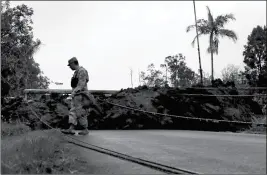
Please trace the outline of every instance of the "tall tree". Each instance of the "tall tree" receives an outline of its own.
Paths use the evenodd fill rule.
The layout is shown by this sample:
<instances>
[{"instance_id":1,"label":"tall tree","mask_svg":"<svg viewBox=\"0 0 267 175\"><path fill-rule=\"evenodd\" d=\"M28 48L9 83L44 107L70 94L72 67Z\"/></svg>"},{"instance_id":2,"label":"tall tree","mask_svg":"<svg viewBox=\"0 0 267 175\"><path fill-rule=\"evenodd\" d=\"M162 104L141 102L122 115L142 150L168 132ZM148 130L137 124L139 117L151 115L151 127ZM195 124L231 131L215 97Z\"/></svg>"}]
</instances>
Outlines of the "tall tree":
<instances>
[{"instance_id":1,"label":"tall tree","mask_svg":"<svg viewBox=\"0 0 267 175\"><path fill-rule=\"evenodd\" d=\"M194 11L195 21L196 34L198 49L199 62L199 66L200 80L201 85L203 85L203 73L201 63L200 51L199 42L198 32L197 23L196 11L195 4L195 0L193 0Z\"/></svg>"},{"instance_id":2,"label":"tall tree","mask_svg":"<svg viewBox=\"0 0 267 175\"><path fill-rule=\"evenodd\" d=\"M267 31L266 26L262 27L260 26L256 26L258 27L253 28L252 32L248 37L247 45L244 46L245 49L243 53L244 57L244 63L246 64L245 69L246 78L248 79L250 85L256 86L267 86L267 65L266 44L266 39Z\"/></svg>"},{"instance_id":3,"label":"tall tree","mask_svg":"<svg viewBox=\"0 0 267 175\"><path fill-rule=\"evenodd\" d=\"M169 56L165 58L165 63L167 66L170 73L170 78L171 82L174 87L185 86L191 86L195 78L195 72L190 69L190 68L186 66L185 59L185 55L184 57L181 53L174 56Z\"/></svg>"},{"instance_id":4,"label":"tall tree","mask_svg":"<svg viewBox=\"0 0 267 175\"><path fill-rule=\"evenodd\" d=\"M6 83L9 88L8 91L1 88L2 91L5 91L5 95L21 95L23 89L28 88L47 88L49 84L48 78L43 75L40 69L38 64L34 60L33 55L37 52L40 46L41 42L40 40L34 40L32 24L33 24L31 18L33 14L33 9L28 7L25 5L21 5L11 8L9 1L1 2L1 43L1 83Z\"/></svg>"},{"instance_id":5,"label":"tall tree","mask_svg":"<svg viewBox=\"0 0 267 175\"><path fill-rule=\"evenodd\" d=\"M165 63L160 65L161 68L165 68L166 74L165 72L165 76L161 74L163 74L160 70L156 70L154 64L150 64L147 69L147 75L146 73L142 71L140 75L141 78L143 83L144 84L148 86L160 86L160 87L168 85L168 78L170 81L172 86L175 87L185 86L189 86L196 83L197 77L196 79L197 74L188 67L187 66L185 62L185 58L182 54L178 54L174 56L169 56L165 58ZM166 77L169 72L169 78Z\"/></svg>"},{"instance_id":6,"label":"tall tree","mask_svg":"<svg viewBox=\"0 0 267 175\"><path fill-rule=\"evenodd\" d=\"M149 86L151 87L156 86L160 87L164 85L164 81L162 77L162 72L160 70L156 70L154 65L153 63L149 65L148 66L147 70L148 74L146 76L145 72L141 72L141 77L145 85Z\"/></svg>"},{"instance_id":7,"label":"tall tree","mask_svg":"<svg viewBox=\"0 0 267 175\"><path fill-rule=\"evenodd\" d=\"M235 42L236 42L237 38L237 36L235 32L231 30L227 29L224 28L225 24L226 24L231 20L235 20L235 18L233 14L220 15L215 18L213 16L208 6L207 7L208 15L208 19L201 19L197 20L197 25L192 25L188 26L186 32L190 32L189 31L197 26L198 33L195 37L192 42L193 47L195 42L195 41L198 36L207 35L209 35L209 46L207 50L207 52L211 54L211 79L214 80L214 72L213 59L213 55L214 53L218 54L219 42L219 37L225 37L225 36L231 39Z\"/></svg>"},{"instance_id":8,"label":"tall tree","mask_svg":"<svg viewBox=\"0 0 267 175\"><path fill-rule=\"evenodd\" d=\"M170 77L171 83L174 87L178 87L178 70L179 66L178 64L181 59L183 59L182 55L180 54L181 55L169 56L165 58L165 63L168 67L170 73Z\"/></svg>"},{"instance_id":9,"label":"tall tree","mask_svg":"<svg viewBox=\"0 0 267 175\"><path fill-rule=\"evenodd\" d=\"M160 67L165 69L165 76L164 74L165 82L164 81L165 85L168 85L168 65L166 64L161 64Z\"/></svg>"},{"instance_id":10,"label":"tall tree","mask_svg":"<svg viewBox=\"0 0 267 175\"><path fill-rule=\"evenodd\" d=\"M144 85L149 86L147 84L146 73L143 71L141 71L140 74L140 84L142 85Z\"/></svg>"}]
</instances>

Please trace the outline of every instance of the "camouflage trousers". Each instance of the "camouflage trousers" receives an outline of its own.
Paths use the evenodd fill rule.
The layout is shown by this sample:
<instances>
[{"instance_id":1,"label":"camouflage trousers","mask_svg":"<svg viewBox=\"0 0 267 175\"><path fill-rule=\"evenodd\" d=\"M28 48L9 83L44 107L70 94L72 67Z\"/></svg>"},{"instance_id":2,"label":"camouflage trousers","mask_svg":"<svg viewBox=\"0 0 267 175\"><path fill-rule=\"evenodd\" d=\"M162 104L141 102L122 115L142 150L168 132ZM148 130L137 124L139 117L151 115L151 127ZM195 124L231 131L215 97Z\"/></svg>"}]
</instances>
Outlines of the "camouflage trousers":
<instances>
[{"instance_id":1,"label":"camouflage trousers","mask_svg":"<svg viewBox=\"0 0 267 175\"><path fill-rule=\"evenodd\" d=\"M69 112L69 123L74 125L76 126L78 124L84 128L87 128L88 126L88 122L87 117L89 114L89 110L88 108L84 108L84 101L86 100L83 95L79 94L80 95L75 95L72 99L71 104L71 108Z\"/></svg>"}]
</instances>

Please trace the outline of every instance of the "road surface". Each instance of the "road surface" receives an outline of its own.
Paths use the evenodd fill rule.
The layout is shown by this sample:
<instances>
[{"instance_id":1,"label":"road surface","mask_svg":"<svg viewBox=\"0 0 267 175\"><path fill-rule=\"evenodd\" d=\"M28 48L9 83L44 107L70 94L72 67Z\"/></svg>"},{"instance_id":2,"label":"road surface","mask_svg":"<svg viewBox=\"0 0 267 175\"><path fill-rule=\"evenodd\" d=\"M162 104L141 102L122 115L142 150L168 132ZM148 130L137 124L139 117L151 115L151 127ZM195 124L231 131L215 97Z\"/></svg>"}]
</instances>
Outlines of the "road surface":
<instances>
[{"instance_id":1,"label":"road surface","mask_svg":"<svg viewBox=\"0 0 267 175\"><path fill-rule=\"evenodd\" d=\"M135 157L157 162L166 165L206 174L266 174L266 135L245 134L241 133L215 132L189 131L169 130L128 130L118 131L107 130L109 131L91 131L88 136L77 136L76 138L85 142ZM86 158L92 168L92 173L107 174L164 174L143 166L89 150L83 148L79 148L82 153Z\"/></svg>"}]
</instances>

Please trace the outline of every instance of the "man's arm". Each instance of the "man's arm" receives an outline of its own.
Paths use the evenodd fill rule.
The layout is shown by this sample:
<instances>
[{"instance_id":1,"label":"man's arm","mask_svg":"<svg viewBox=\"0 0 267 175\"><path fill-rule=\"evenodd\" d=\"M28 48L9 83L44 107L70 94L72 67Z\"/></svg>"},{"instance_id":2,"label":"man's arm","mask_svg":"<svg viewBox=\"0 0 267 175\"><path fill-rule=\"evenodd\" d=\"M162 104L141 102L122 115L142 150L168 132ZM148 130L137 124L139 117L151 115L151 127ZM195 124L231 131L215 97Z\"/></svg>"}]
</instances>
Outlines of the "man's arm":
<instances>
[{"instance_id":1,"label":"man's arm","mask_svg":"<svg viewBox=\"0 0 267 175\"><path fill-rule=\"evenodd\" d=\"M76 88L74 88L73 93L78 93L76 92L80 91L86 86L87 82L87 75L88 77L86 70L83 69L79 71L78 76L78 83Z\"/></svg>"}]
</instances>

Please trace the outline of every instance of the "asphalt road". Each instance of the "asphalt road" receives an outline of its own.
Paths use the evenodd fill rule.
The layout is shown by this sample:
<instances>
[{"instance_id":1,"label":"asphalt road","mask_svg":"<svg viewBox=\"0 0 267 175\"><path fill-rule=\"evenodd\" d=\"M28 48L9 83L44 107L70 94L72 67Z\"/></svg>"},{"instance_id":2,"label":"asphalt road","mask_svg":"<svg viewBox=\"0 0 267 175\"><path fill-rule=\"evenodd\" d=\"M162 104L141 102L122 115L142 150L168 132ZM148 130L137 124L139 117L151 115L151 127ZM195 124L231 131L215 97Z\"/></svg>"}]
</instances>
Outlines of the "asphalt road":
<instances>
[{"instance_id":1,"label":"asphalt road","mask_svg":"<svg viewBox=\"0 0 267 175\"><path fill-rule=\"evenodd\" d=\"M205 174L266 174L266 135L262 135L234 133L191 131L163 130L137 130L109 131L91 131L88 136L77 136L76 138L91 144L136 157L175 167L189 170ZM105 174L164 174L143 166L89 150L83 148L79 148L88 161L92 170L92 173Z\"/></svg>"}]
</instances>

